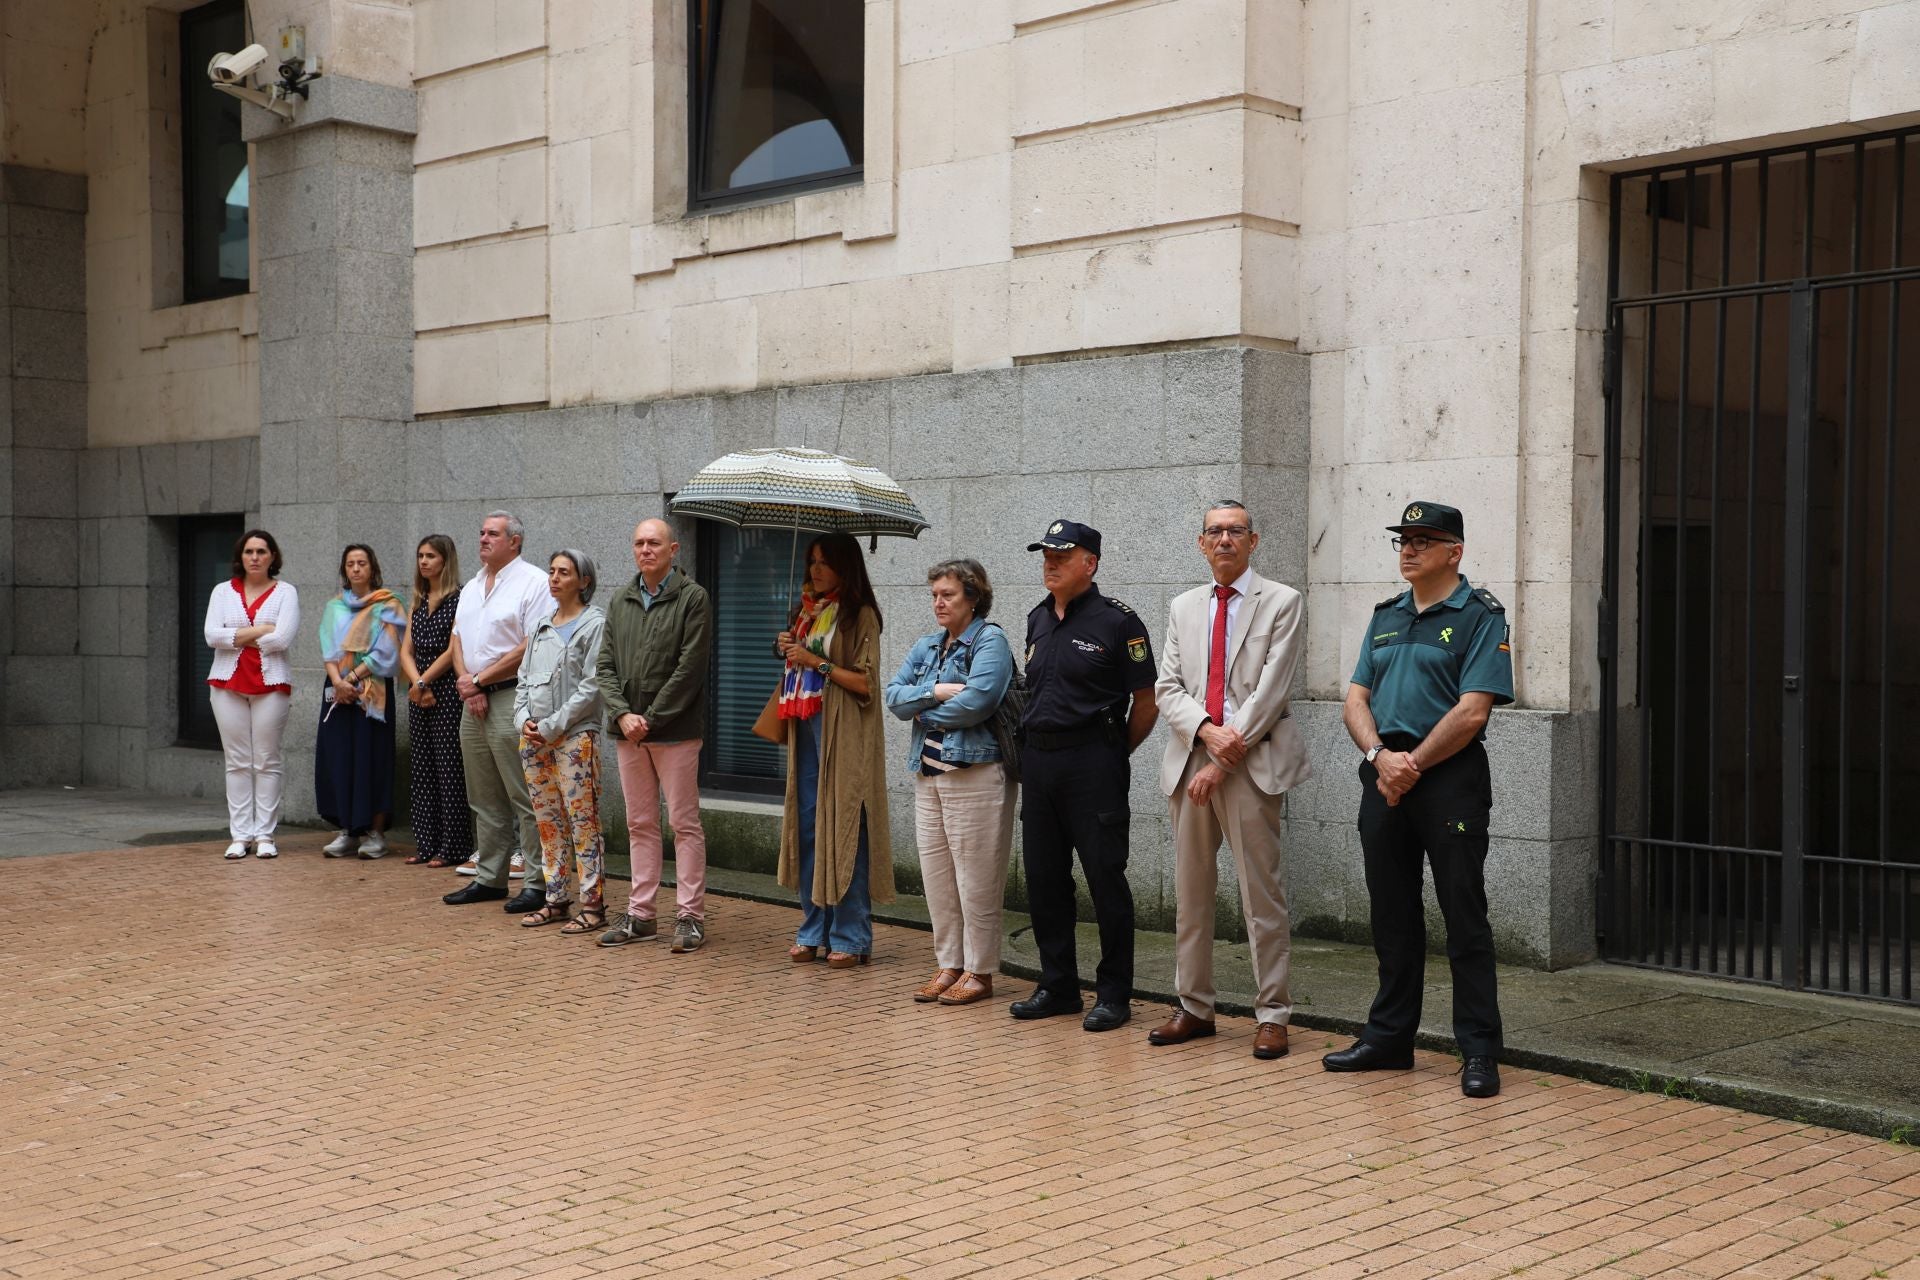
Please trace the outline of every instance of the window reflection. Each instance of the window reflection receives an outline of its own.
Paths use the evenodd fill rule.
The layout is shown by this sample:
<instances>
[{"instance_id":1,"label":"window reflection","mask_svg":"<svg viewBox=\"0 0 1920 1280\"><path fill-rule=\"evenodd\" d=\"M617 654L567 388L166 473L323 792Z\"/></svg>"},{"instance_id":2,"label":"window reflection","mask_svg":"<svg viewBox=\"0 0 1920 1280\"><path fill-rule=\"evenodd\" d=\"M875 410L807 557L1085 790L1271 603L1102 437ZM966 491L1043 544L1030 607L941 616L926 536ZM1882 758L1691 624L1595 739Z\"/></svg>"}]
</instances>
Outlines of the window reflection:
<instances>
[{"instance_id":1,"label":"window reflection","mask_svg":"<svg viewBox=\"0 0 1920 1280\"><path fill-rule=\"evenodd\" d=\"M695 200L705 202L777 191L786 187L824 185L857 177L863 146L864 5L855 0L695 0L694 79Z\"/></svg>"},{"instance_id":2,"label":"window reflection","mask_svg":"<svg viewBox=\"0 0 1920 1280\"><path fill-rule=\"evenodd\" d=\"M180 14L182 121L181 128L183 279L184 300L190 302L246 292L250 287L248 207L250 203L247 148L241 136L241 103L210 88L203 70L215 53L235 51L247 45L245 17L240 0L216 0Z\"/></svg>"}]
</instances>

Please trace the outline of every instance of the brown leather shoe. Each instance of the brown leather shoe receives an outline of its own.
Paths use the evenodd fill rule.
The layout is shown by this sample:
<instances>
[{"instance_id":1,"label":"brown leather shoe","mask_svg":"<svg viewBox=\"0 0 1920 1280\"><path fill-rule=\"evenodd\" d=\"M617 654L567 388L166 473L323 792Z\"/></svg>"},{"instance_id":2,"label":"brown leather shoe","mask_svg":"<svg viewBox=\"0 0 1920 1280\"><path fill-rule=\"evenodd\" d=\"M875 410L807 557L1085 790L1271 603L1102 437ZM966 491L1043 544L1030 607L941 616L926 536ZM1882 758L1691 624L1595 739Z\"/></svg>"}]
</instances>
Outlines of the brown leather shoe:
<instances>
[{"instance_id":1,"label":"brown leather shoe","mask_svg":"<svg viewBox=\"0 0 1920 1280\"><path fill-rule=\"evenodd\" d=\"M1258 1029L1253 1050L1253 1056L1258 1059L1267 1060L1285 1057L1288 1053L1288 1030L1285 1025L1274 1023L1261 1023Z\"/></svg>"},{"instance_id":2,"label":"brown leather shoe","mask_svg":"<svg viewBox=\"0 0 1920 1280\"><path fill-rule=\"evenodd\" d=\"M1213 1036L1216 1032L1215 1022L1193 1016L1182 1007L1176 1010L1172 1018L1150 1032L1148 1036L1149 1043L1155 1045L1175 1045L1195 1039Z\"/></svg>"},{"instance_id":3,"label":"brown leather shoe","mask_svg":"<svg viewBox=\"0 0 1920 1280\"><path fill-rule=\"evenodd\" d=\"M993 991L991 974L978 974L968 973L937 998L942 1005L954 1006L969 1004L991 997Z\"/></svg>"},{"instance_id":4,"label":"brown leather shoe","mask_svg":"<svg viewBox=\"0 0 1920 1280\"><path fill-rule=\"evenodd\" d=\"M921 989L914 993L913 1000L919 1003L930 1003L935 1001L961 978L963 971L959 969L939 969Z\"/></svg>"}]
</instances>

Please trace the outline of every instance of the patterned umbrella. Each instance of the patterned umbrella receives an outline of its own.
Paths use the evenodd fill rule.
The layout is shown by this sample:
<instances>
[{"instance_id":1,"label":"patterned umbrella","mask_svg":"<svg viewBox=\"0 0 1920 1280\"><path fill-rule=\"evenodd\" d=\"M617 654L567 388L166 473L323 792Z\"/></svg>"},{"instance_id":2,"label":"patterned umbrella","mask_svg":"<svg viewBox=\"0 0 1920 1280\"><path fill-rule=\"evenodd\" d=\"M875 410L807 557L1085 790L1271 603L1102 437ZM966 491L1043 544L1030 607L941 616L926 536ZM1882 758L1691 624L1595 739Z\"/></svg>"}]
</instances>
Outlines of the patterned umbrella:
<instances>
[{"instance_id":1,"label":"patterned umbrella","mask_svg":"<svg viewBox=\"0 0 1920 1280\"><path fill-rule=\"evenodd\" d=\"M740 527L758 527L845 533L853 535L915 537L930 525L904 491L883 472L862 463L818 450L792 447L748 449L721 457L701 470L670 501L673 513L711 519Z\"/></svg>"}]
</instances>

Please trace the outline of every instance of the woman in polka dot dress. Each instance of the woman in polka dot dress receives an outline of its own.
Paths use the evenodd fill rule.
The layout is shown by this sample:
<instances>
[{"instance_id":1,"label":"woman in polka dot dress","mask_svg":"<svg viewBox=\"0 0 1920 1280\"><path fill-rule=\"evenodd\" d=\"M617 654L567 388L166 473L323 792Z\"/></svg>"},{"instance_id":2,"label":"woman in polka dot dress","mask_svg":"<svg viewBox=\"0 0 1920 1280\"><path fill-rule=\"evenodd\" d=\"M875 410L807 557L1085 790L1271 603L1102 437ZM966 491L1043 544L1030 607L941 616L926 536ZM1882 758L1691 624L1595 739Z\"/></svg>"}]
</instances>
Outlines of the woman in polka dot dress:
<instances>
[{"instance_id":1,"label":"woman in polka dot dress","mask_svg":"<svg viewBox=\"0 0 1920 1280\"><path fill-rule=\"evenodd\" d=\"M418 852L406 861L440 868L460 866L475 851L458 734L462 712L449 645L462 584L454 542L443 533L424 537L416 551L415 603L401 648L402 669L408 685L412 824Z\"/></svg>"}]
</instances>

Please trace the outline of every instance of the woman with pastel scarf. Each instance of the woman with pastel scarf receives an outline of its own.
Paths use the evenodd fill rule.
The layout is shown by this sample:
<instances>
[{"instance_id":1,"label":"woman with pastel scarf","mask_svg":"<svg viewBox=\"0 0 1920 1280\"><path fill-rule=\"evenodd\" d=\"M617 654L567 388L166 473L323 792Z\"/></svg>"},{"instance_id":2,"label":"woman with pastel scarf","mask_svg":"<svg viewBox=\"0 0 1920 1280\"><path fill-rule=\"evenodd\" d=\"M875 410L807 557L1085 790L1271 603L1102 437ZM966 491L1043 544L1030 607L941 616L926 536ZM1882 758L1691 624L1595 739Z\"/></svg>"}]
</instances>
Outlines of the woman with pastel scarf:
<instances>
[{"instance_id":1,"label":"woman with pastel scarf","mask_svg":"<svg viewBox=\"0 0 1920 1280\"><path fill-rule=\"evenodd\" d=\"M356 850L362 859L382 858L388 850L383 834L392 813L395 752L391 677L398 664L400 639L407 620L406 602L384 587L377 557L366 544L348 544L340 563L341 592L324 606L319 635L329 683L322 704L315 756L315 791L317 811L340 832L323 850L328 857L344 857Z\"/></svg>"},{"instance_id":2,"label":"woman with pastel scarf","mask_svg":"<svg viewBox=\"0 0 1920 1280\"><path fill-rule=\"evenodd\" d=\"M876 677L882 620L857 541L843 533L817 537L806 550L807 582L794 624L777 638L777 646L786 663L777 703L788 752L786 795L778 868L780 883L798 893L804 916L789 958L796 964L812 962L824 948L830 968L848 968L868 964L872 946L871 901L892 901L894 884L886 793L884 727Z\"/></svg>"}]
</instances>

